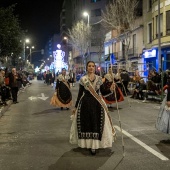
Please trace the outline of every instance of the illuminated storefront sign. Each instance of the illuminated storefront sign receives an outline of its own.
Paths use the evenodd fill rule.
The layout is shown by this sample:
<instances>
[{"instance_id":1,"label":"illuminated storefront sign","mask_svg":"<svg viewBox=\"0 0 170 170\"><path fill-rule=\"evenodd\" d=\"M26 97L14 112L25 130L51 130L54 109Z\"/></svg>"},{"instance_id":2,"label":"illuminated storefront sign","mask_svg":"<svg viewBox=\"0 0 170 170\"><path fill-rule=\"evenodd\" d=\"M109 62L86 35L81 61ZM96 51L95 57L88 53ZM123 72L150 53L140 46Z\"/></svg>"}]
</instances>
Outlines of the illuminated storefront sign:
<instances>
[{"instance_id":1,"label":"illuminated storefront sign","mask_svg":"<svg viewBox=\"0 0 170 170\"><path fill-rule=\"evenodd\" d=\"M156 57L156 50L154 49L146 51L145 51L143 55L144 55L144 58L149 58Z\"/></svg>"}]
</instances>

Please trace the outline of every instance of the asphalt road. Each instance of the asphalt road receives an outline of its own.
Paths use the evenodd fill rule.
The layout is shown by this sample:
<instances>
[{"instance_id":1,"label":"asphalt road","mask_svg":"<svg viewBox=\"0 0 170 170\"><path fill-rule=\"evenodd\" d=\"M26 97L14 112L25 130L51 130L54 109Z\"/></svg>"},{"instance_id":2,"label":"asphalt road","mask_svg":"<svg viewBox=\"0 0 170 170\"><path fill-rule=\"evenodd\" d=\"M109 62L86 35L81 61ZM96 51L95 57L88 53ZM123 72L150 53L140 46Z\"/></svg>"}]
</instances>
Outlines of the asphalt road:
<instances>
[{"instance_id":1,"label":"asphalt road","mask_svg":"<svg viewBox=\"0 0 170 170\"><path fill-rule=\"evenodd\" d=\"M143 103L138 100L134 100L126 97L124 101L118 104L118 112L116 109L116 104L114 104L110 111L117 134L117 139L112 148L104 149L100 149L95 156L90 155L88 150L79 148L75 145L71 145L69 142L69 133L71 124L70 115L72 110L61 110L50 105L50 100L54 92L54 88L46 85L41 81L33 80L32 85L19 95L19 104L11 104L0 119L0 170L115 170L170 170L170 135L164 134L155 129L155 122L159 111L160 103L153 102ZM78 92L78 82L75 87L72 88L73 99L74 103ZM120 125L122 126L122 132L121 134Z\"/></svg>"}]
</instances>

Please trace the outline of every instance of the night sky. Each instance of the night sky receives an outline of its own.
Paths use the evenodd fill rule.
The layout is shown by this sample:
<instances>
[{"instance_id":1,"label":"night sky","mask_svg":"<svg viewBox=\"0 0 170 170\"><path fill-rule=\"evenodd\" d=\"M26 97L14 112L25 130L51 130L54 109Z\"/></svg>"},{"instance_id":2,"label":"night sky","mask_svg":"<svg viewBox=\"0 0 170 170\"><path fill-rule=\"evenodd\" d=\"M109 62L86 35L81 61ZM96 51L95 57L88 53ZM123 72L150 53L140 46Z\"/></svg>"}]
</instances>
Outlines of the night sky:
<instances>
[{"instance_id":1,"label":"night sky","mask_svg":"<svg viewBox=\"0 0 170 170\"><path fill-rule=\"evenodd\" d=\"M15 11L15 15L17 15L18 16L21 28L27 32L26 34L30 39L34 46L35 46L40 49L43 49L49 37L50 37L55 33L59 33L60 29L60 14L63 0L35 0L0 0L0 7L5 7L9 6L13 4L16 4Z\"/></svg>"}]
</instances>

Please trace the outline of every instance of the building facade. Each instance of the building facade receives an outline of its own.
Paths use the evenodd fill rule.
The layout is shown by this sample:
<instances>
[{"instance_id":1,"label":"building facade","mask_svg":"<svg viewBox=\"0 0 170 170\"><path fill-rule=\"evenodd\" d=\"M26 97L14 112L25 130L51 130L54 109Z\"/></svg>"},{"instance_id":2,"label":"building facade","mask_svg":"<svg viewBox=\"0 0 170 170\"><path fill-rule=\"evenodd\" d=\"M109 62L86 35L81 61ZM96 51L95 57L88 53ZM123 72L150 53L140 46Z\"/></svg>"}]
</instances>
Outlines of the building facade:
<instances>
[{"instance_id":1,"label":"building facade","mask_svg":"<svg viewBox=\"0 0 170 170\"><path fill-rule=\"evenodd\" d=\"M106 34L106 38L104 44L105 57L105 61L106 73L110 64L112 64L114 72L117 72L119 68L120 69L125 69L130 72L134 72L137 68L143 75L143 65L144 65L142 57L143 47L143 31L144 27L143 24L142 5L143 1L141 0L138 5L137 13L137 17L134 23L133 28L128 34L130 35L126 37L125 33L120 34L119 35L115 29L111 31Z\"/></svg>"},{"instance_id":2,"label":"building facade","mask_svg":"<svg viewBox=\"0 0 170 170\"><path fill-rule=\"evenodd\" d=\"M93 60L96 64L98 66L102 65L104 62L104 52L103 41L99 43L99 37L101 38L101 32L100 34L101 28L100 30L101 26L100 26L102 11L106 10L105 9L105 7L108 1L109 0L80 0L82 1L76 0L72 0L71 8L72 20L71 18L72 24L72 25L78 21L83 20L92 27L92 38L90 43L89 48L86 55L86 62L90 60ZM75 64L72 64L76 70L81 71L83 71L85 67L84 64L84 62L82 62L82 57L80 53L76 48L72 48L72 50L70 53L70 60ZM88 17L83 16L83 13L86 11L88 13ZM98 41L95 40L97 40L98 38ZM69 44L69 39L68 42Z\"/></svg>"},{"instance_id":3,"label":"building facade","mask_svg":"<svg viewBox=\"0 0 170 170\"><path fill-rule=\"evenodd\" d=\"M143 57L144 61L149 69L154 68L158 71L159 68L162 68L163 70L170 69L170 24L169 20L170 16L170 0L160 0L160 4L158 4L159 0L146 0L148 1L144 1L143 5L143 9L144 19L144 42ZM159 6L160 8L160 13L158 10ZM160 24L160 30L159 27L159 22ZM159 52L159 48L160 50L160 55Z\"/></svg>"}]
</instances>

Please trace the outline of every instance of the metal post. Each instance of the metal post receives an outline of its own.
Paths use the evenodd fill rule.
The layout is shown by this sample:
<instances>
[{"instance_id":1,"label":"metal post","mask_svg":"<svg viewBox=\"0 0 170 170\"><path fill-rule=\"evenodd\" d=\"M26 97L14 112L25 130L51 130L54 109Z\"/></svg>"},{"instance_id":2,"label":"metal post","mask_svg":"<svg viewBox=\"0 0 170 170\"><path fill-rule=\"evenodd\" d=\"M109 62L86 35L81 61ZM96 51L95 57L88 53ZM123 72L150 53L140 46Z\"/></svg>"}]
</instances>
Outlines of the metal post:
<instances>
[{"instance_id":1,"label":"metal post","mask_svg":"<svg viewBox=\"0 0 170 170\"><path fill-rule=\"evenodd\" d=\"M32 63L32 54L31 56L32 51L32 47L30 47L30 63Z\"/></svg>"},{"instance_id":2,"label":"metal post","mask_svg":"<svg viewBox=\"0 0 170 170\"><path fill-rule=\"evenodd\" d=\"M158 62L159 68L157 69L162 68L162 67L161 60L162 62L161 57L161 36L160 23L160 0L158 0Z\"/></svg>"},{"instance_id":3,"label":"metal post","mask_svg":"<svg viewBox=\"0 0 170 170\"><path fill-rule=\"evenodd\" d=\"M25 62L25 42L24 40L23 47L23 59Z\"/></svg>"},{"instance_id":4,"label":"metal post","mask_svg":"<svg viewBox=\"0 0 170 170\"><path fill-rule=\"evenodd\" d=\"M162 67L161 78L161 101L163 101L163 83L164 77L163 68L164 58L162 58L161 65L162 65L161 69Z\"/></svg>"},{"instance_id":5,"label":"metal post","mask_svg":"<svg viewBox=\"0 0 170 170\"><path fill-rule=\"evenodd\" d=\"M88 21L88 27L89 25L89 14L87 15Z\"/></svg>"},{"instance_id":6,"label":"metal post","mask_svg":"<svg viewBox=\"0 0 170 170\"><path fill-rule=\"evenodd\" d=\"M89 39L88 46L88 52L90 54L88 54L91 61L91 55L90 51L91 43ZM87 15L88 21L88 29L90 25L89 21L90 23L89 18L89 14Z\"/></svg>"}]
</instances>

